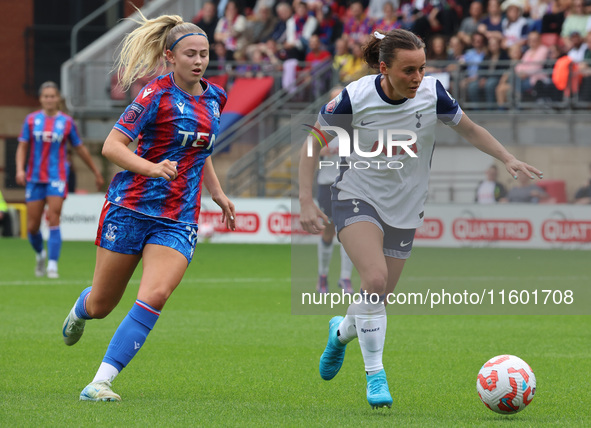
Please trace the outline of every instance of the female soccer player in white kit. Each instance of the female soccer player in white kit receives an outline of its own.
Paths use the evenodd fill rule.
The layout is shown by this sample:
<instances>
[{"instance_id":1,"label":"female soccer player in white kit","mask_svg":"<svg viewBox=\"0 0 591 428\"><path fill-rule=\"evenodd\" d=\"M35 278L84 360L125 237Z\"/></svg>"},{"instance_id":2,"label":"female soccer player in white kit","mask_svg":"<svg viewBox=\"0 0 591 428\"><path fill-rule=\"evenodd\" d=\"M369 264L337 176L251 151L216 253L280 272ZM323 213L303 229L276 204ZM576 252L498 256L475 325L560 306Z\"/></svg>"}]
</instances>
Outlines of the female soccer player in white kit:
<instances>
[{"instance_id":1,"label":"female soccer player in white kit","mask_svg":"<svg viewBox=\"0 0 591 428\"><path fill-rule=\"evenodd\" d=\"M406 30L397 29L384 34L376 32L364 49L364 58L370 66L379 70L380 74L366 76L350 84L334 99L321 109L316 127L335 126L346 128L350 135L358 133L359 149L341 159L340 175L332 187L333 218L339 239L359 273L365 298L360 303L349 306L345 317L335 317L330 320L328 342L320 360L320 375L325 380L331 380L341 368L347 343L358 337L364 360L367 380L367 399L372 408L391 406L392 402L382 361L387 321L384 297L393 291L400 277L406 259L410 256L415 230L422 225L424 204L427 195L430 164L435 142L435 126L438 120L452 127L475 147L503 162L508 172L515 177L520 170L533 179L534 174L541 178L543 174L539 170L515 158L485 129L471 121L436 78L425 77L425 45L417 36ZM329 219L315 205L312 195L312 185L320 146L314 145L311 157L306 146L302 149L299 168L301 214L300 219L303 229L310 233L321 233ZM416 143L404 147L394 147L390 157L377 146L381 129L385 140L388 130L398 130L402 136L396 140L406 140L411 131L417 135ZM375 157L361 157L358 152L375 152ZM335 137L329 133L322 131L327 141Z\"/></svg>"}]
</instances>

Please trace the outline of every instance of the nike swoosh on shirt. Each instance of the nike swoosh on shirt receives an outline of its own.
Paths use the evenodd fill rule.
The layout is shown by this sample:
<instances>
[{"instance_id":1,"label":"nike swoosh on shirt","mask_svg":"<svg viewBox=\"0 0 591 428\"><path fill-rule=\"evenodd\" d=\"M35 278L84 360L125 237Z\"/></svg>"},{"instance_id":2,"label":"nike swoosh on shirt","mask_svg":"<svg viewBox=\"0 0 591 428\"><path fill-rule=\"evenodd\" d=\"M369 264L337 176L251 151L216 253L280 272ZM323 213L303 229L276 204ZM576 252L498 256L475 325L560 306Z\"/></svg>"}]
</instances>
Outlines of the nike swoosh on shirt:
<instances>
[{"instance_id":1,"label":"nike swoosh on shirt","mask_svg":"<svg viewBox=\"0 0 591 428\"><path fill-rule=\"evenodd\" d=\"M406 243L403 242L405 241L401 241L400 245L401 247L405 247L409 245L409 243L410 245L412 241L410 241Z\"/></svg>"},{"instance_id":2,"label":"nike swoosh on shirt","mask_svg":"<svg viewBox=\"0 0 591 428\"><path fill-rule=\"evenodd\" d=\"M360 124L362 126L364 126L374 123L375 121L366 122L364 123L363 119Z\"/></svg>"}]
</instances>

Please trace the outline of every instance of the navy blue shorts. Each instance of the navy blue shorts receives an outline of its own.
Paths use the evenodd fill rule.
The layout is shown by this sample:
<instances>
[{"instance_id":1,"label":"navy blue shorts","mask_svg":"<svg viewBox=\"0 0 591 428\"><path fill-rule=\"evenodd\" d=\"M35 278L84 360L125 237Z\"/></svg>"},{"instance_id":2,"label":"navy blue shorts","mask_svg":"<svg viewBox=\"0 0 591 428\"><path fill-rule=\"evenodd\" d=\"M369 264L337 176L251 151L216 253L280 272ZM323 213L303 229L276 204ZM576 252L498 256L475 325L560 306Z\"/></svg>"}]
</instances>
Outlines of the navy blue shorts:
<instances>
[{"instance_id":1,"label":"navy blue shorts","mask_svg":"<svg viewBox=\"0 0 591 428\"><path fill-rule=\"evenodd\" d=\"M331 189L331 185L329 184L327 185L318 185L318 204L321 211L330 219L332 219L332 212Z\"/></svg>"},{"instance_id":2,"label":"navy blue shorts","mask_svg":"<svg viewBox=\"0 0 591 428\"><path fill-rule=\"evenodd\" d=\"M57 180L49 183L45 183L27 182L26 185L25 196L26 202L30 202L40 200L45 200L49 196L55 196L60 197L65 199L67 195L67 185L65 181Z\"/></svg>"},{"instance_id":3,"label":"navy blue shorts","mask_svg":"<svg viewBox=\"0 0 591 428\"><path fill-rule=\"evenodd\" d=\"M150 244L162 245L176 250L185 256L189 264L192 259L197 241L197 225L191 225L174 221L169 219L147 216L138 212L118 206L106 201L101 214L95 244L108 250L124 254L141 254L145 245Z\"/></svg>"},{"instance_id":4,"label":"navy blue shorts","mask_svg":"<svg viewBox=\"0 0 591 428\"><path fill-rule=\"evenodd\" d=\"M381 229L383 233L383 251L385 256L401 259L406 259L410 256L416 229L400 229L392 227L384 223L374 208L369 204L361 200L355 199L354 200L332 201L333 218L337 233L347 226L357 222L371 222Z\"/></svg>"}]
</instances>

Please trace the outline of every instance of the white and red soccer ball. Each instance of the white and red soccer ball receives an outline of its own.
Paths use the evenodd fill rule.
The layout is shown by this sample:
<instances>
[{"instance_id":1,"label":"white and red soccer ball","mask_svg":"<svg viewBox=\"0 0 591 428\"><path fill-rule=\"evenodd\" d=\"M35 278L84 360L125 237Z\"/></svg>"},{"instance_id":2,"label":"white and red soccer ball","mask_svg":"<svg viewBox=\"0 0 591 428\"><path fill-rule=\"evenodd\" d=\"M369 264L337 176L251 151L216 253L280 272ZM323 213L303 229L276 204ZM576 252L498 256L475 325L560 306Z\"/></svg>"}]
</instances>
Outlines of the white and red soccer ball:
<instances>
[{"instance_id":1,"label":"white and red soccer ball","mask_svg":"<svg viewBox=\"0 0 591 428\"><path fill-rule=\"evenodd\" d=\"M501 355L492 358L483 365L479 372L476 385L479 396L482 401L487 407L495 412L502 414L514 414L524 409L532 400L535 394L536 386L536 378L530 366L524 360L512 355Z\"/></svg>"}]
</instances>

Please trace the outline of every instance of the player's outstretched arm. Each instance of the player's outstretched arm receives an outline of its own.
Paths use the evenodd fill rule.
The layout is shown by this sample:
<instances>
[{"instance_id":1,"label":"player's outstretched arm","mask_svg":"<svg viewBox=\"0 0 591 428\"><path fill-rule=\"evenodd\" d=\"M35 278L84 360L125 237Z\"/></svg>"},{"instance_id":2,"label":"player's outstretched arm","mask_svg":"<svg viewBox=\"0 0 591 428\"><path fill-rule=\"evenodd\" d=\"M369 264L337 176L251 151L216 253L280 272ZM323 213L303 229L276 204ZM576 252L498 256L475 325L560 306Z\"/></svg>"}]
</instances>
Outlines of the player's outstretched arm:
<instances>
[{"instance_id":1,"label":"player's outstretched arm","mask_svg":"<svg viewBox=\"0 0 591 428\"><path fill-rule=\"evenodd\" d=\"M203 182L211 196L213 201L222 209L222 220L226 225L227 229L235 230L235 206L225 194L222 189L212 163L211 157L208 157L205 162L203 169Z\"/></svg>"},{"instance_id":2,"label":"player's outstretched arm","mask_svg":"<svg viewBox=\"0 0 591 428\"><path fill-rule=\"evenodd\" d=\"M319 156L320 149L319 145L312 144L312 156L308 156L308 147L305 143L300 151L299 174L299 190L300 212L300 223L303 229L309 233L316 234L321 232L329 222L328 217L319 209L314 201L313 194L314 175ZM323 133L326 141L330 141L333 137L327 133ZM320 125L317 121L314 128L318 129ZM319 220L319 216L323 220L323 224Z\"/></svg>"},{"instance_id":3,"label":"player's outstretched arm","mask_svg":"<svg viewBox=\"0 0 591 428\"><path fill-rule=\"evenodd\" d=\"M131 151L128 146L132 142L125 134L113 128L105 141L102 151L102 155L120 167L135 173L154 178L160 177L164 178L168 181L174 180L177 176L177 161L171 161L167 159L157 164L140 157Z\"/></svg>"},{"instance_id":4,"label":"player's outstretched arm","mask_svg":"<svg viewBox=\"0 0 591 428\"><path fill-rule=\"evenodd\" d=\"M519 160L505 149L506 148L483 127L475 123L464 113L459 123L454 129L463 137L474 146L485 153L490 155L503 162L508 172L515 178L517 178L517 171L521 171L533 179L537 176L542 179L543 173L535 167Z\"/></svg>"}]
</instances>

